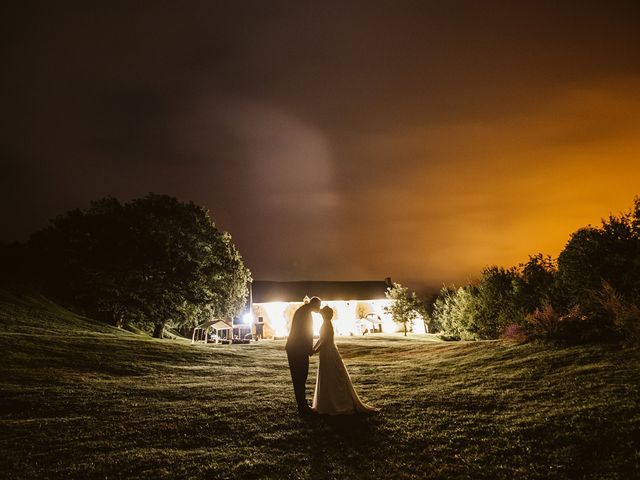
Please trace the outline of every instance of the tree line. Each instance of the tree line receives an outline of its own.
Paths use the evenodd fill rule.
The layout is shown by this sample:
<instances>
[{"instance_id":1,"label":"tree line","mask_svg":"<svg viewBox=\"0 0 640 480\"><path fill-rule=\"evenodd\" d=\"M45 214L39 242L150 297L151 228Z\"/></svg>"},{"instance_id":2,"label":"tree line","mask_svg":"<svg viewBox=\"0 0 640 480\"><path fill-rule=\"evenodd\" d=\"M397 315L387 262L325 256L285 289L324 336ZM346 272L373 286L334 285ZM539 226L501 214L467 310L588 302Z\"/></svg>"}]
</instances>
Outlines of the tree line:
<instances>
[{"instance_id":1,"label":"tree line","mask_svg":"<svg viewBox=\"0 0 640 480\"><path fill-rule=\"evenodd\" d=\"M210 217L208 210L191 202L185 203L166 195L150 194L142 198L123 203L111 197L95 201L85 210L77 209L55 217L47 228L32 234L27 244L15 244L2 248L1 255L5 268L4 282L28 281L33 284L35 277L38 288L71 306L118 326L130 325L148 331L155 337L162 338L165 326L189 328L210 317L233 318L244 307L251 277L228 233L218 230Z\"/></svg>"},{"instance_id":2,"label":"tree line","mask_svg":"<svg viewBox=\"0 0 640 480\"><path fill-rule=\"evenodd\" d=\"M566 342L595 341L622 341L638 345L640 338L640 197L636 197L632 208L628 211L602 220L599 226L587 226L574 232L556 260L542 254L531 255L527 262L511 268L491 266L484 269L478 280L462 287L444 286L429 309L431 327L450 337L462 339L494 339L503 337L521 340L542 339Z\"/></svg>"}]
</instances>

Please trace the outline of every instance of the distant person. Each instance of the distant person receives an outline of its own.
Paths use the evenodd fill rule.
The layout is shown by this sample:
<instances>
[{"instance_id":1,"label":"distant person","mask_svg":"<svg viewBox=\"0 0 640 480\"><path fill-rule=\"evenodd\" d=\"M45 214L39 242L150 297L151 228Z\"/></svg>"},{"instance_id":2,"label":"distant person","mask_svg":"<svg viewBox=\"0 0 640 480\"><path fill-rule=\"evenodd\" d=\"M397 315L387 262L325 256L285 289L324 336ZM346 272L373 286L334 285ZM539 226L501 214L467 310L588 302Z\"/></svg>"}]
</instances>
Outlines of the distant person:
<instances>
[{"instance_id":1,"label":"distant person","mask_svg":"<svg viewBox=\"0 0 640 480\"><path fill-rule=\"evenodd\" d=\"M333 311L330 307L326 306L320 310L324 321L320 330L320 336L313 349L314 353L319 353L319 364L315 390L313 400L312 409L319 414L335 415L361 413L374 413L377 409L362 402L354 388L349 375L334 341L334 331L332 323Z\"/></svg>"},{"instance_id":2,"label":"distant person","mask_svg":"<svg viewBox=\"0 0 640 480\"><path fill-rule=\"evenodd\" d=\"M287 354L295 396L299 413L306 416L314 413L307 402L305 392L309 368L309 358L313 353L313 327L312 312L318 313L320 311L321 301L319 297L312 297L309 302L303 305L295 311L293 318L290 332L285 347Z\"/></svg>"}]
</instances>

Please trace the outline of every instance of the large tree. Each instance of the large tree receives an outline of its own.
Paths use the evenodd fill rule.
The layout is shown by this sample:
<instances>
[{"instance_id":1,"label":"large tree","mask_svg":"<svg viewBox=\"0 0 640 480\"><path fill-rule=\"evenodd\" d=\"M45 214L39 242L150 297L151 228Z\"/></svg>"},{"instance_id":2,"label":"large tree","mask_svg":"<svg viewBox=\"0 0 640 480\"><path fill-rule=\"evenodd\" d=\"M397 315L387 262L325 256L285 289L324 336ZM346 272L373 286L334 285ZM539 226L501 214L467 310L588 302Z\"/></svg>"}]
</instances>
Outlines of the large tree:
<instances>
[{"instance_id":1,"label":"large tree","mask_svg":"<svg viewBox=\"0 0 640 480\"><path fill-rule=\"evenodd\" d=\"M49 291L86 308L107 314L119 325L128 322L153 328L154 337L162 337L165 325L181 326L188 325L211 315L231 317L238 313L245 301L250 274L228 234L217 230L205 208L164 195L151 194L124 204L111 197L93 202L87 210L75 210L55 218L50 227L32 236L30 243L43 263L45 274L45 286Z\"/></svg>"},{"instance_id":2,"label":"large tree","mask_svg":"<svg viewBox=\"0 0 640 480\"><path fill-rule=\"evenodd\" d=\"M494 266L483 269L480 279L472 290L473 294L474 313L470 321L469 330L481 339L487 339L498 338L507 326L513 323L522 316L517 305L514 288L516 282L518 278L518 274L515 268L506 268Z\"/></svg>"},{"instance_id":3,"label":"large tree","mask_svg":"<svg viewBox=\"0 0 640 480\"><path fill-rule=\"evenodd\" d=\"M515 297L517 305L525 315L541 309L548 304L555 304L558 296L556 281L557 268L556 263L550 256L539 253L530 257L527 262L519 265L518 274L514 283Z\"/></svg>"},{"instance_id":4,"label":"large tree","mask_svg":"<svg viewBox=\"0 0 640 480\"><path fill-rule=\"evenodd\" d=\"M640 197L634 198L634 207L628 212L618 216L611 216L598 227L589 226L581 229L572 234L570 240L558 257L558 273L560 284L568 299L569 306L579 305L587 311L597 307L597 302L594 298L594 293L600 290L604 281L625 298L635 302L640 301Z\"/></svg>"}]
</instances>

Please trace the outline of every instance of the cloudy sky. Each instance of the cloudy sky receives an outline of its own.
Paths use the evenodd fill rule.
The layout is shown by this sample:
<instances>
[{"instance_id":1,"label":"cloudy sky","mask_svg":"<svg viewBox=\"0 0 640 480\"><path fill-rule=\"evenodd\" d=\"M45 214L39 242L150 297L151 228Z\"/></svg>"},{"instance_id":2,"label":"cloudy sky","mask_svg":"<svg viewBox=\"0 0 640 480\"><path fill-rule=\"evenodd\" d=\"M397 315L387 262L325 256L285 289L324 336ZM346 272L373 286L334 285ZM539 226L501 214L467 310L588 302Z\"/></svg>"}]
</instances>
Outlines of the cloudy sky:
<instances>
[{"instance_id":1,"label":"cloudy sky","mask_svg":"<svg viewBox=\"0 0 640 480\"><path fill-rule=\"evenodd\" d=\"M7 2L2 5L1 176L2 240L23 240L54 215L110 194L124 201L154 191L207 205L217 226L231 233L255 279L381 279L387 276L412 285L434 286L467 280L488 264L515 265L537 251L557 256L572 230L629 207L640 189L640 1L550 1L400 0L384 2L323 1L131 2Z\"/></svg>"}]
</instances>

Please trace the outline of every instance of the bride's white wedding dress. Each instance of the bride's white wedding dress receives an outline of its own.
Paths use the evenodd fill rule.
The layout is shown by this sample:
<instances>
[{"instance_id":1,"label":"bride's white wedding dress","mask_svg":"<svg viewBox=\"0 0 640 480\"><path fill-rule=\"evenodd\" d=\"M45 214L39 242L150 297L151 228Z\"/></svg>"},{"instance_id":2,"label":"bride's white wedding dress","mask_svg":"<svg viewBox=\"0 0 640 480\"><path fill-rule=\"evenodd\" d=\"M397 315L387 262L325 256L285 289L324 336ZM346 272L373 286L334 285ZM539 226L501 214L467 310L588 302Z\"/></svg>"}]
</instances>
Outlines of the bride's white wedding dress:
<instances>
[{"instance_id":1,"label":"bride's white wedding dress","mask_svg":"<svg viewBox=\"0 0 640 480\"><path fill-rule=\"evenodd\" d=\"M362 403L353 386L348 372L343 362L334 340L334 331L331 321L325 320L320 330L320 337L313 350L319 352L319 364L312 409L321 414L333 415L376 412L378 409Z\"/></svg>"}]
</instances>

